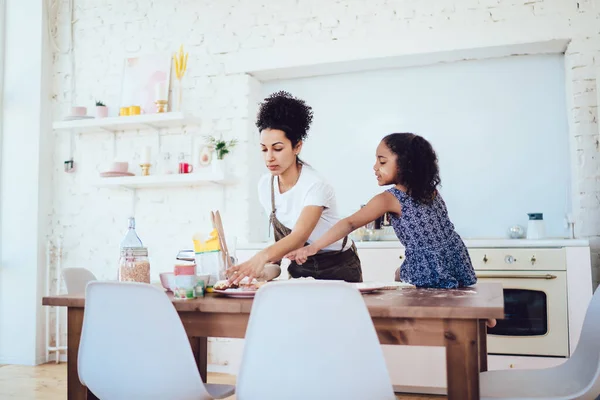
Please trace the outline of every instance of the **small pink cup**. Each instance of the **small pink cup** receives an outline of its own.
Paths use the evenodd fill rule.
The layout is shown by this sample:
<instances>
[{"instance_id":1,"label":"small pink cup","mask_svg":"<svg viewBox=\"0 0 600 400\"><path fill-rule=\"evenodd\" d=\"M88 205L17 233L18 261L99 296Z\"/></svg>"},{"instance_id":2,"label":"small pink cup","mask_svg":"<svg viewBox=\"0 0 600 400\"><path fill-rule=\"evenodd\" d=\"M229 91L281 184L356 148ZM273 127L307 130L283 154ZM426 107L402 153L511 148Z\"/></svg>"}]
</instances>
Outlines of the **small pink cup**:
<instances>
[{"instance_id":1,"label":"small pink cup","mask_svg":"<svg viewBox=\"0 0 600 400\"><path fill-rule=\"evenodd\" d=\"M128 172L128 162L122 162L114 161L116 162L112 162L109 169L110 172L121 172L123 173Z\"/></svg>"}]
</instances>

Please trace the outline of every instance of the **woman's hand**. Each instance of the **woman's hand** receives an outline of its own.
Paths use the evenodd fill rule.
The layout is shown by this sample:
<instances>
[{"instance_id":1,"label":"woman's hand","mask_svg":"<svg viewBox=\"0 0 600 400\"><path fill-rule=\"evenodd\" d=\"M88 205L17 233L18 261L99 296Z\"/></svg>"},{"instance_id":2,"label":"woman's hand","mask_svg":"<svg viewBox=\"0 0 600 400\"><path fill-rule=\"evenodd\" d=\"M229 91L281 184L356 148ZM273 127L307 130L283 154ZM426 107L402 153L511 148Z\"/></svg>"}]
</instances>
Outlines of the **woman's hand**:
<instances>
[{"instance_id":1,"label":"woman's hand","mask_svg":"<svg viewBox=\"0 0 600 400\"><path fill-rule=\"evenodd\" d=\"M263 273L265 265L268 261L264 255L260 253L258 253L247 261L232 267L227 270L228 280L230 284L239 284L244 277L248 277L249 283L254 279L260 277Z\"/></svg>"},{"instance_id":2,"label":"woman's hand","mask_svg":"<svg viewBox=\"0 0 600 400\"><path fill-rule=\"evenodd\" d=\"M293 251L288 254L284 257L296 262L297 264L301 265L306 262L307 258L317 253L318 250L312 245L309 245L302 248Z\"/></svg>"}]
</instances>

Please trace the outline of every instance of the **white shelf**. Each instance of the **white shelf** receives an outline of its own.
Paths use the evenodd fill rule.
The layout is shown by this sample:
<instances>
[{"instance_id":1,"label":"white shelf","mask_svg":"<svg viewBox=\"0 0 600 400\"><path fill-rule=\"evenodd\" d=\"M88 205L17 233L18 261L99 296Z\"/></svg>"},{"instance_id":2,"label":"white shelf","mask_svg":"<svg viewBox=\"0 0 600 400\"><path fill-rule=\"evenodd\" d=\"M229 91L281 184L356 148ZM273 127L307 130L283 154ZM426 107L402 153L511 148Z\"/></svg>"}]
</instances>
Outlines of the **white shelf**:
<instances>
[{"instance_id":1,"label":"white shelf","mask_svg":"<svg viewBox=\"0 0 600 400\"><path fill-rule=\"evenodd\" d=\"M53 129L61 131L67 131L74 130L81 133L104 131L116 132L127 130L154 129L154 130L167 128L180 127L186 125L199 125L201 120L183 112L168 112L166 113L160 113L102 118L95 118L67 121L55 121L53 124Z\"/></svg>"},{"instance_id":2,"label":"white shelf","mask_svg":"<svg viewBox=\"0 0 600 400\"><path fill-rule=\"evenodd\" d=\"M141 188L154 188L177 187L195 186L210 185L214 184L219 185L226 185L234 181L221 173L198 173L159 175L137 176L99 178L93 185L99 187L136 189Z\"/></svg>"}]
</instances>

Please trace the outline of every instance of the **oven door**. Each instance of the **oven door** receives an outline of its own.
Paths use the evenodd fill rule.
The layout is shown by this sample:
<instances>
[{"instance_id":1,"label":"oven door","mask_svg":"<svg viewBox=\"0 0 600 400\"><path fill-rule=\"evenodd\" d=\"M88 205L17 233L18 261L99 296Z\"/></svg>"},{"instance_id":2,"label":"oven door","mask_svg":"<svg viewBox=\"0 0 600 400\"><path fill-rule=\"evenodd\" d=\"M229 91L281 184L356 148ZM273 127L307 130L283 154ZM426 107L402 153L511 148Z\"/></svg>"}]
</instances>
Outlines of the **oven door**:
<instances>
[{"instance_id":1,"label":"oven door","mask_svg":"<svg viewBox=\"0 0 600 400\"><path fill-rule=\"evenodd\" d=\"M502 271L488 270L486 271L477 271L478 282L498 282L503 285L505 309L505 319L497 321L497 325L493 328L488 328L488 353L495 354L554 356L561 356L565 357L569 356L566 271Z\"/></svg>"}]
</instances>

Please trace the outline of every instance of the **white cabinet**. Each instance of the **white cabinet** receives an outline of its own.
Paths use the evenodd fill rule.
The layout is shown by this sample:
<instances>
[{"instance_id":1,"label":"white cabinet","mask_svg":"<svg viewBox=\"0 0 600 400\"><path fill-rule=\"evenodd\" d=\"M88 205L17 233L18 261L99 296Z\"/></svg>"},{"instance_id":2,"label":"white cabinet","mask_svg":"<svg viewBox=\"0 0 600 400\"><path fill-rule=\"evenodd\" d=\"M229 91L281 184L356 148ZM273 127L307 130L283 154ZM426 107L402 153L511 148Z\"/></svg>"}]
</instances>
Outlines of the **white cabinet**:
<instances>
[{"instance_id":1,"label":"white cabinet","mask_svg":"<svg viewBox=\"0 0 600 400\"><path fill-rule=\"evenodd\" d=\"M363 275L363 281L378 281L380 282L393 281L396 271L401 265L404 260L404 248L391 248L387 249L375 248L359 248L358 253L361 263Z\"/></svg>"}]
</instances>

